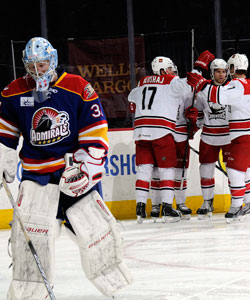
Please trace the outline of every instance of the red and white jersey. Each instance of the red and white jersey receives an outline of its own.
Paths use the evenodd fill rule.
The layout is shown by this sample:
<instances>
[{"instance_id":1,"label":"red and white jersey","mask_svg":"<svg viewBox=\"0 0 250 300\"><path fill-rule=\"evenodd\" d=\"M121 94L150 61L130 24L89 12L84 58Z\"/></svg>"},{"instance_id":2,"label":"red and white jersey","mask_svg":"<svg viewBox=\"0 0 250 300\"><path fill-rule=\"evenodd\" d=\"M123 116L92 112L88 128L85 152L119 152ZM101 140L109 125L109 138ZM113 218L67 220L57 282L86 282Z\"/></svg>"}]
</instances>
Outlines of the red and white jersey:
<instances>
[{"instance_id":1,"label":"red and white jersey","mask_svg":"<svg viewBox=\"0 0 250 300\"><path fill-rule=\"evenodd\" d=\"M191 88L187 83L185 78L181 80L178 76L168 75L155 75L143 77L139 82L137 87L132 90L128 96L128 101L132 102L136 104L134 127L134 140L152 140L160 138L170 133L174 136L175 132L177 111L179 106L180 98L183 94L189 92Z\"/></svg>"},{"instance_id":2,"label":"red and white jersey","mask_svg":"<svg viewBox=\"0 0 250 300\"><path fill-rule=\"evenodd\" d=\"M176 122L175 141L177 142L181 142L187 140L188 134L187 120L185 116L185 112L186 108L192 105L193 97L193 93L190 87L190 91L186 94L180 98L180 102L177 113Z\"/></svg>"},{"instance_id":3,"label":"red and white jersey","mask_svg":"<svg viewBox=\"0 0 250 300\"><path fill-rule=\"evenodd\" d=\"M212 105L228 105L230 110L229 125L230 139L232 140L240 136L246 135L250 135L250 79L237 78L232 80L229 84L223 87L218 87L215 95L209 99L211 101L215 104ZM208 92L208 86L204 91L207 90Z\"/></svg>"},{"instance_id":4,"label":"red and white jersey","mask_svg":"<svg viewBox=\"0 0 250 300\"><path fill-rule=\"evenodd\" d=\"M207 85L206 89L198 93L197 96L196 106L199 112L198 117L197 126L202 127L201 140L207 144L218 146L223 145L230 144L229 126L230 106L226 105L215 107L215 105L211 105L211 98L216 96L218 91L221 86L213 85L211 80L211 84ZM223 86L228 86L228 81L227 83Z\"/></svg>"}]
</instances>

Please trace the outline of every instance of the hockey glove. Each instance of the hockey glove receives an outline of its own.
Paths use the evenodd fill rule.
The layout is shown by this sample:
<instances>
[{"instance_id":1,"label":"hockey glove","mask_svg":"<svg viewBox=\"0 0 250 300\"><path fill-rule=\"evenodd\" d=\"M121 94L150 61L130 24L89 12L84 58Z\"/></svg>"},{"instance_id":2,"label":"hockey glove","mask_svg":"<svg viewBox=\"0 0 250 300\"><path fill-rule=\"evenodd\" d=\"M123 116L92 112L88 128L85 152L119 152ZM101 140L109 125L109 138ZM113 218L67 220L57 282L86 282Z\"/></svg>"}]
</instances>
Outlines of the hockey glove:
<instances>
[{"instance_id":1,"label":"hockey glove","mask_svg":"<svg viewBox=\"0 0 250 300\"><path fill-rule=\"evenodd\" d=\"M66 168L61 177L59 185L60 190L64 193L72 197L76 197L80 196L84 194L88 191L102 179L102 173L104 169L105 156L104 154L105 150L93 147L88 147L89 152L83 149L77 150L73 155L65 154Z\"/></svg>"},{"instance_id":2,"label":"hockey glove","mask_svg":"<svg viewBox=\"0 0 250 300\"><path fill-rule=\"evenodd\" d=\"M129 109L130 113L135 113L136 108L136 104L132 102L129 102Z\"/></svg>"},{"instance_id":3,"label":"hockey glove","mask_svg":"<svg viewBox=\"0 0 250 300\"><path fill-rule=\"evenodd\" d=\"M215 58L215 57L210 51L206 50L201 53L198 58L195 62L194 64L194 68L200 70L204 70L208 71L209 65Z\"/></svg>"},{"instance_id":4,"label":"hockey glove","mask_svg":"<svg viewBox=\"0 0 250 300\"><path fill-rule=\"evenodd\" d=\"M207 80L202 76L196 73L191 72L187 72L187 83L193 87L194 87L197 93L204 89L205 87L209 82L209 80Z\"/></svg>"},{"instance_id":5,"label":"hockey glove","mask_svg":"<svg viewBox=\"0 0 250 300\"><path fill-rule=\"evenodd\" d=\"M2 184L2 178L4 177L7 183L10 183L14 181L17 170L17 155L16 150L5 146L6 145L0 144L0 184Z\"/></svg>"},{"instance_id":6,"label":"hockey glove","mask_svg":"<svg viewBox=\"0 0 250 300\"><path fill-rule=\"evenodd\" d=\"M198 114L198 109L192 106L190 106L186 108L185 113L185 117L193 124L195 124L197 120Z\"/></svg>"}]
</instances>

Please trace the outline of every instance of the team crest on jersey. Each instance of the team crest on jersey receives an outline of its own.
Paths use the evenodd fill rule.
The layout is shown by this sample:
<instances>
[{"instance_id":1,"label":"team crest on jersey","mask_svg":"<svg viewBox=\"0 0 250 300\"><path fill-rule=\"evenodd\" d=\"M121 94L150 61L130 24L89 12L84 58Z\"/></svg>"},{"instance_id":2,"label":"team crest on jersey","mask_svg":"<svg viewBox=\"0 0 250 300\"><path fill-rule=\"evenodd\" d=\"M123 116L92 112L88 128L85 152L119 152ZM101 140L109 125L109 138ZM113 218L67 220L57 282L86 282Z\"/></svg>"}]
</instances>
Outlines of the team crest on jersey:
<instances>
[{"instance_id":1,"label":"team crest on jersey","mask_svg":"<svg viewBox=\"0 0 250 300\"><path fill-rule=\"evenodd\" d=\"M223 106L219 104L215 103L208 102L211 112L211 114L209 111L208 116L209 120L214 119L219 119L226 120L226 110L227 106Z\"/></svg>"},{"instance_id":2,"label":"team crest on jersey","mask_svg":"<svg viewBox=\"0 0 250 300\"><path fill-rule=\"evenodd\" d=\"M53 108L49 107L43 107L35 112L32 119L32 125L30 135L30 140L32 145L37 146L45 146L49 145L54 144L69 136L70 132L69 127L69 116L67 112L61 111L60 112Z\"/></svg>"}]
</instances>

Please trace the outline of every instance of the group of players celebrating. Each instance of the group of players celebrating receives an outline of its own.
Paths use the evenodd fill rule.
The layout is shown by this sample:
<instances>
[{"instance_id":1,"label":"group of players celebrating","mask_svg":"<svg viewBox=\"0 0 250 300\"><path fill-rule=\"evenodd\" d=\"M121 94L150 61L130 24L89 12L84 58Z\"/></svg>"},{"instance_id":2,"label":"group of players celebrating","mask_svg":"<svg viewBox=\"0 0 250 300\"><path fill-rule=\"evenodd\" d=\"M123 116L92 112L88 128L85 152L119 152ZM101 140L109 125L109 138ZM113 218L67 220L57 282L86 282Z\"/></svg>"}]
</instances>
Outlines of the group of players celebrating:
<instances>
[{"instance_id":1,"label":"group of players celebrating","mask_svg":"<svg viewBox=\"0 0 250 300\"><path fill-rule=\"evenodd\" d=\"M244 54L235 53L226 61L220 58L216 58L209 50L202 52L194 64L194 69L187 73L187 78L181 78L176 75L176 67L170 58L159 56L152 61L152 67L153 75L143 77L139 82L137 87L131 91L128 97L131 112L135 113L134 130L134 136L136 147L136 164L138 168L136 183L136 212L138 223L142 223L146 216L146 205L149 191L151 188L152 210L150 216L154 218L159 217L161 212L163 222L171 222L178 221L182 218L189 219L192 212L185 204L186 198L187 181L186 176L189 163L189 139L201 128L201 135L199 147L199 159L200 183L203 199L203 204L197 211L198 217L202 219L206 216L211 216L213 211L214 191L215 183L214 174L217 161L221 150L226 168L231 196L231 206L225 217L228 223L250 212L250 158L249 154L250 146L250 80L246 79L248 64L248 57ZM173 209L173 200L175 196L177 208ZM207 79L209 74L212 79Z\"/></svg>"},{"instance_id":2,"label":"group of players celebrating","mask_svg":"<svg viewBox=\"0 0 250 300\"><path fill-rule=\"evenodd\" d=\"M80 76L71 74L57 68L58 61L57 50L44 38L34 37L27 43L23 52L23 61L27 74L13 81L0 94L0 183L5 187L14 180L17 168L17 147L22 136L22 145L19 155L21 160L23 171L15 208L10 241L12 253L12 278L7 295L7 300L39 300L48 298L55 299L53 289L55 270L55 240L59 235L63 220L66 232L78 246L83 270L86 276L101 293L110 297L131 282L131 275L124 261L122 239L115 220L102 198L101 180L109 145L107 134L108 129L107 122L99 97L90 84ZM138 167L136 182L136 214L140 224L146 216L146 206L149 189L152 189L152 217L158 217L161 211L163 222L178 221L181 217L190 218L191 210L185 205L187 182L186 178L189 161L189 141L198 129L202 128L199 153L201 185L204 202L197 212L200 216L211 214L213 210L215 165L221 148L226 166L231 194L231 206L225 217L230 220L250 212L250 155L250 82L246 77L249 59L243 54L235 54L226 62L221 59L217 59L208 51L204 51L195 62L193 71L188 73L185 79L176 75L177 69L172 60L166 57L156 57L152 62L153 75L144 77L139 82L137 87L131 91L128 97L131 111L135 112L134 135L136 146L136 163ZM202 74L210 69L211 80L205 79ZM174 196L176 200L177 209L172 208ZM228 73L232 79L228 81Z\"/></svg>"}]
</instances>

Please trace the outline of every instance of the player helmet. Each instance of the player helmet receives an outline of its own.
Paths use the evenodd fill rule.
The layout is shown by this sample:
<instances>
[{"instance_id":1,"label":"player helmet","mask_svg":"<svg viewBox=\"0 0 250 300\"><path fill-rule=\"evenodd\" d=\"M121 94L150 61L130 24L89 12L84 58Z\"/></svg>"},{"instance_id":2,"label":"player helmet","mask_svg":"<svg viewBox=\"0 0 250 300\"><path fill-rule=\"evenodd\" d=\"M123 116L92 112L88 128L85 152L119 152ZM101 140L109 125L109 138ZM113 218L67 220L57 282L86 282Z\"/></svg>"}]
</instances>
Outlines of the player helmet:
<instances>
[{"instance_id":1,"label":"player helmet","mask_svg":"<svg viewBox=\"0 0 250 300\"><path fill-rule=\"evenodd\" d=\"M178 76L178 69L176 65L174 64L172 68L173 74Z\"/></svg>"},{"instance_id":2,"label":"player helmet","mask_svg":"<svg viewBox=\"0 0 250 300\"><path fill-rule=\"evenodd\" d=\"M247 71L248 67L248 59L246 55L245 54L241 54L238 53L234 54L229 58L227 63L228 65L229 71L232 64L234 67L234 71L232 74L230 70L230 75L236 74L234 73L238 70L243 70Z\"/></svg>"},{"instance_id":3,"label":"player helmet","mask_svg":"<svg viewBox=\"0 0 250 300\"><path fill-rule=\"evenodd\" d=\"M211 75L212 80L215 80L214 75L214 71L217 69L222 69L226 70L227 76L228 74L228 65L225 60L217 58L213 60L210 65ZM225 79L226 81L226 78Z\"/></svg>"},{"instance_id":4,"label":"player helmet","mask_svg":"<svg viewBox=\"0 0 250 300\"><path fill-rule=\"evenodd\" d=\"M57 66L58 62L57 50L53 48L49 41L41 37L35 37L30 39L26 45L23 51L23 62L26 70L32 77L36 82L36 89L39 91L43 91L47 90L52 79L56 73L55 70ZM47 70L44 74L39 74L37 70L36 63L41 62L47 61L49 65ZM29 65L34 63L35 71L30 69Z\"/></svg>"},{"instance_id":5,"label":"player helmet","mask_svg":"<svg viewBox=\"0 0 250 300\"><path fill-rule=\"evenodd\" d=\"M171 67L172 68L174 67L174 63L173 62L170 58L161 56L157 56L159 57L155 57L151 64L152 68L154 74L160 75L160 71L163 69L165 72L169 72L168 71L167 69Z\"/></svg>"}]
</instances>

